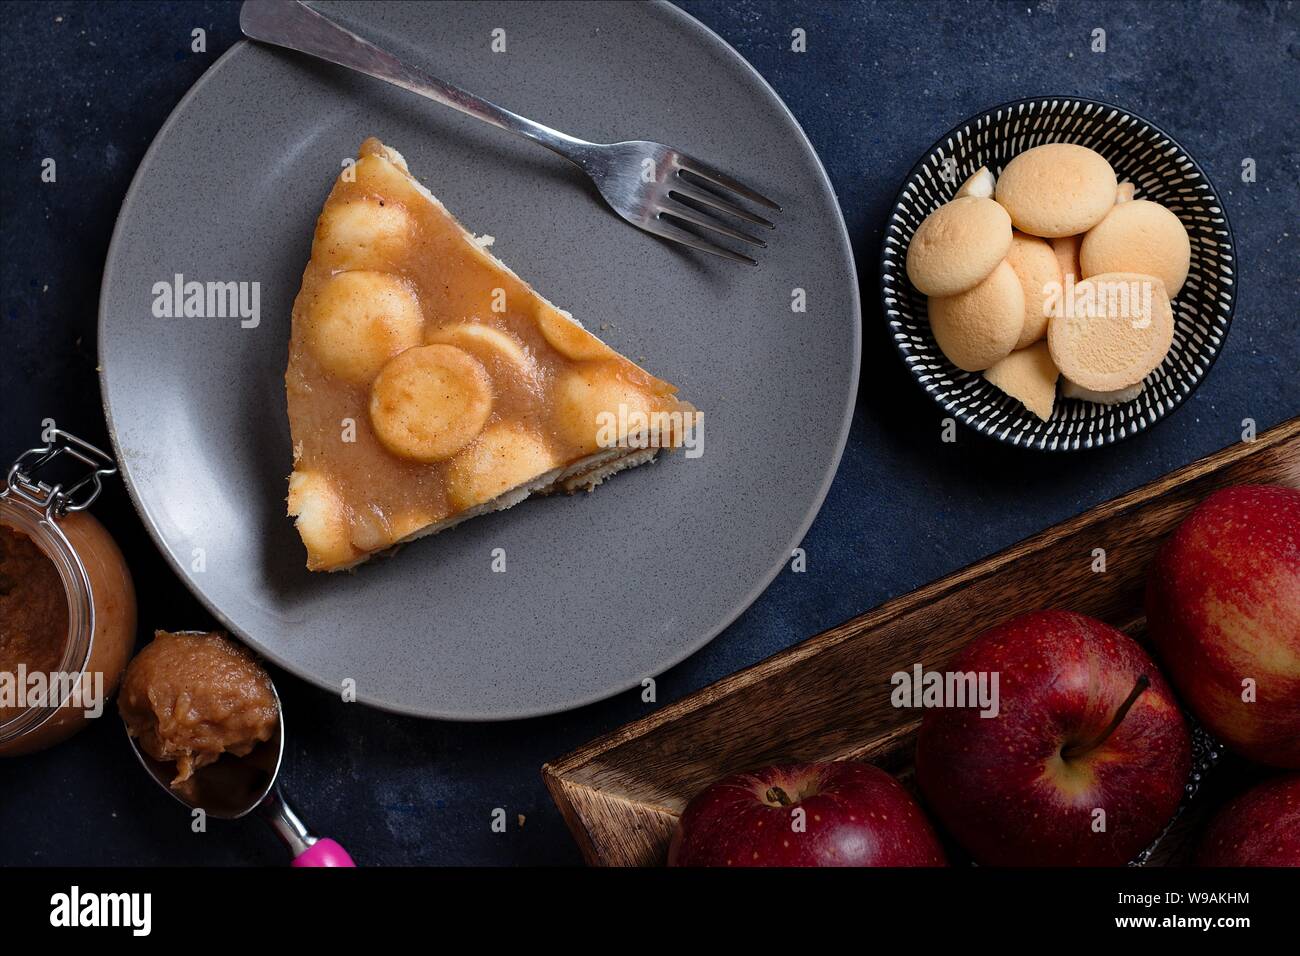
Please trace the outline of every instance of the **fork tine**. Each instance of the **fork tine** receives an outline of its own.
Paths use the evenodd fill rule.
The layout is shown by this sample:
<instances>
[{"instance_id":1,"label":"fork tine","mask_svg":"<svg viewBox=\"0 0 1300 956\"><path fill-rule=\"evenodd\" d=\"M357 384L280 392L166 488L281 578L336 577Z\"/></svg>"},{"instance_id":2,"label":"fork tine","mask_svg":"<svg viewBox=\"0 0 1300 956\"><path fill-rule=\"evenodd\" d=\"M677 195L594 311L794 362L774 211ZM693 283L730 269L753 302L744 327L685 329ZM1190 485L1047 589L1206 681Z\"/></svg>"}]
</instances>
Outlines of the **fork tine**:
<instances>
[{"instance_id":1,"label":"fork tine","mask_svg":"<svg viewBox=\"0 0 1300 956\"><path fill-rule=\"evenodd\" d=\"M728 237L765 248L768 244L763 240L731 227L714 216L696 210L679 202L671 204L664 204L658 211L660 215L674 217L693 224L702 228L718 232Z\"/></svg>"},{"instance_id":2,"label":"fork tine","mask_svg":"<svg viewBox=\"0 0 1300 956\"><path fill-rule=\"evenodd\" d=\"M728 201L719 194L688 184L679 176L678 183L670 186L669 195L675 198L684 197L701 204L721 211L750 223L774 229L775 225L770 221Z\"/></svg>"},{"instance_id":3,"label":"fork tine","mask_svg":"<svg viewBox=\"0 0 1300 956\"><path fill-rule=\"evenodd\" d=\"M777 211L782 210L778 204L712 166L689 156L679 154L678 160L679 172L683 171L728 189L747 199Z\"/></svg>"},{"instance_id":4,"label":"fork tine","mask_svg":"<svg viewBox=\"0 0 1300 956\"><path fill-rule=\"evenodd\" d=\"M756 260L720 246L715 245L684 229L662 219L655 217L644 222L642 228L665 239L675 241L695 249L728 259L757 266Z\"/></svg>"}]
</instances>

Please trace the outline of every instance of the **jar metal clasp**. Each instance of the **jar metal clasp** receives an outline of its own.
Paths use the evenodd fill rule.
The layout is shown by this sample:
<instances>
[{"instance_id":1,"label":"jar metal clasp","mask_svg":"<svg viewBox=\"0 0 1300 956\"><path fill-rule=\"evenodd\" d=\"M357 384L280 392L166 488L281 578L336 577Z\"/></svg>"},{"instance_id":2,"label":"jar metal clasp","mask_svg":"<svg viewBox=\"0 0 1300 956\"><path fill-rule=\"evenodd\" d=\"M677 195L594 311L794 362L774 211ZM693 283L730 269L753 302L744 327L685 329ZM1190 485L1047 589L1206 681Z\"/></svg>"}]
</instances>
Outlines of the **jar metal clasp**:
<instances>
[{"instance_id":1,"label":"jar metal clasp","mask_svg":"<svg viewBox=\"0 0 1300 956\"><path fill-rule=\"evenodd\" d=\"M0 490L0 499L13 495L45 513L47 519L86 509L96 500L102 490L102 479L116 473L117 468L113 459L99 448L74 435L55 428L49 444L27 450L14 461L8 472L6 488ZM57 482L50 484L40 479L38 475L62 458L72 459L88 470L64 480L72 483Z\"/></svg>"}]
</instances>

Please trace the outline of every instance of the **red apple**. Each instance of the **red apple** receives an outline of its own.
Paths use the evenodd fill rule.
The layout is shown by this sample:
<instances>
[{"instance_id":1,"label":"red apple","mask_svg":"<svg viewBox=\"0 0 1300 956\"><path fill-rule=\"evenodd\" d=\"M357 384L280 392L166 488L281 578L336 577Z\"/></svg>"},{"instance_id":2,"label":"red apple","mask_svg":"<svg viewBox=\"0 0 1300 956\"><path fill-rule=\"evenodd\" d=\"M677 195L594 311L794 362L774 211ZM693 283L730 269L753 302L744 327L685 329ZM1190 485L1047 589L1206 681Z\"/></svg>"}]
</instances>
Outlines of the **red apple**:
<instances>
[{"instance_id":1,"label":"red apple","mask_svg":"<svg viewBox=\"0 0 1300 956\"><path fill-rule=\"evenodd\" d=\"M1300 774L1286 774L1265 781L1234 799L1219 812L1208 827L1200 845L1197 861L1202 866L1272 866L1300 867Z\"/></svg>"},{"instance_id":2,"label":"red apple","mask_svg":"<svg viewBox=\"0 0 1300 956\"><path fill-rule=\"evenodd\" d=\"M896 866L941 866L946 863L934 831L917 805L893 776L873 766L849 761L776 766L724 778L693 797L683 813L669 849L669 866Z\"/></svg>"},{"instance_id":3,"label":"red apple","mask_svg":"<svg viewBox=\"0 0 1300 956\"><path fill-rule=\"evenodd\" d=\"M1190 732L1171 692L1147 654L1132 639L1101 621L1065 611L1042 611L1021 616L976 636L949 666L951 671L998 674L998 713L986 718L974 707L929 708L923 717L916 753L917 778L928 805L978 862L993 865L1123 865L1159 836L1180 803L1190 768Z\"/></svg>"},{"instance_id":4,"label":"red apple","mask_svg":"<svg viewBox=\"0 0 1300 956\"><path fill-rule=\"evenodd\" d=\"M1300 491L1285 487L1254 485L1224 489L1208 497L1183 522L1159 552L1149 578L1146 601L1149 633L1181 699L1203 724L1226 745L1249 759L1280 767L1300 768Z\"/></svg>"}]
</instances>

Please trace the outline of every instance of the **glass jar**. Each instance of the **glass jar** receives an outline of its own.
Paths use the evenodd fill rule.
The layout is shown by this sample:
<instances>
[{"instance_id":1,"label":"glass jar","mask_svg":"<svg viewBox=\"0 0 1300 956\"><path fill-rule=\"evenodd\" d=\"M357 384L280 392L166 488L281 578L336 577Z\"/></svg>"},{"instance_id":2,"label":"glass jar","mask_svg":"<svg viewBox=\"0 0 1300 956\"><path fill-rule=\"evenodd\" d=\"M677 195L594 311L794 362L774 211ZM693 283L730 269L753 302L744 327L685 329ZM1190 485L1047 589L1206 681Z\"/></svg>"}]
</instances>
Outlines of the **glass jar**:
<instances>
[{"instance_id":1,"label":"glass jar","mask_svg":"<svg viewBox=\"0 0 1300 956\"><path fill-rule=\"evenodd\" d=\"M108 705L134 648L136 633L136 599L130 572L116 543L99 521L86 511L101 492L103 478L117 473L113 459L95 446L55 428L50 444L27 451L14 462L0 488L0 525L29 539L54 567L67 603L67 631L58 647L49 647L51 661L59 660L54 672L32 675L15 632L23 633L24 625L13 620L0 622L0 650L0 757L29 753L65 740L92 719L109 713ZM69 485L45 483L39 473L71 464L79 471ZM38 608L40 603L14 599L13 609ZM21 592L23 580L8 580L6 586Z\"/></svg>"}]
</instances>

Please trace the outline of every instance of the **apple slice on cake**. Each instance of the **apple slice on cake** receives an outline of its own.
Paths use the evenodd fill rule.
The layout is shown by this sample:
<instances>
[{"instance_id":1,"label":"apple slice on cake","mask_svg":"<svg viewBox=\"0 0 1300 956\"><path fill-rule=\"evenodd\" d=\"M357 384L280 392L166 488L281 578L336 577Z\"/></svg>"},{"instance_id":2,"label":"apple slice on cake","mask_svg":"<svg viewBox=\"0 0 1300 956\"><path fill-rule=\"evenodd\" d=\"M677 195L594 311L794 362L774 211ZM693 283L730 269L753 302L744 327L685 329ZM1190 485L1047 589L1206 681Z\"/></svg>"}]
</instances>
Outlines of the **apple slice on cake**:
<instances>
[{"instance_id":1,"label":"apple slice on cake","mask_svg":"<svg viewBox=\"0 0 1300 956\"><path fill-rule=\"evenodd\" d=\"M309 570L349 568L396 544L445 529L476 515L510 507L533 494L593 488L613 473L652 460L661 448L680 447L698 424L696 409L675 397L676 389L617 353L534 290L486 250L492 240L474 238L410 173L401 155L372 137L362 144L357 163L343 171L324 205L293 312L286 383L294 465L289 481L288 509L307 548Z\"/></svg>"}]
</instances>

